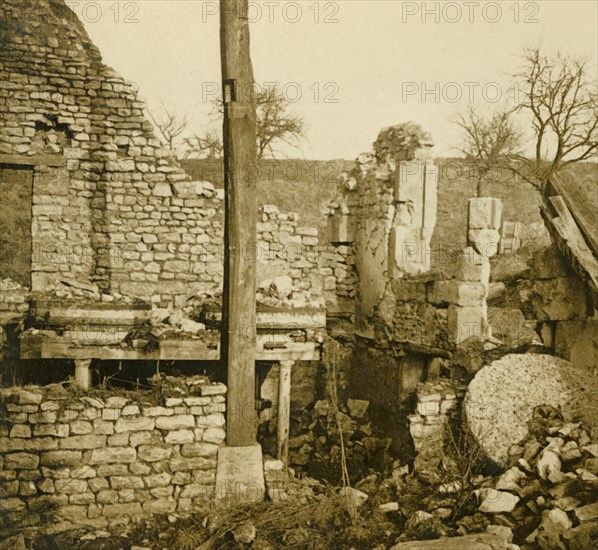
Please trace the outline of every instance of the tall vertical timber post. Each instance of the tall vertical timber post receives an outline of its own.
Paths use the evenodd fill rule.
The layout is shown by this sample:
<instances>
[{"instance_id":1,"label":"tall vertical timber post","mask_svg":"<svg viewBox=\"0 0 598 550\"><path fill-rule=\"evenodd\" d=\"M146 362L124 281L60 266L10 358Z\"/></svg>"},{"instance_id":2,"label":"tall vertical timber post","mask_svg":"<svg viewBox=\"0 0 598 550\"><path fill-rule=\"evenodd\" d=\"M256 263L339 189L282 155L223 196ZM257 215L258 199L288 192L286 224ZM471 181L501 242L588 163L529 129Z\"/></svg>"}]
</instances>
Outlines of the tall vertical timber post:
<instances>
[{"instance_id":1,"label":"tall vertical timber post","mask_svg":"<svg viewBox=\"0 0 598 550\"><path fill-rule=\"evenodd\" d=\"M255 308L256 282L255 248L257 207L256 202L256 121L253 72L250 55L250 39L248 19L248 0L220 0L221 54L224 117L223 132L225 179L224 273L221 360L226 365L228 390L227 407L227 446L249 446L256 444L257 420L255 401L256 314Z\"/></svg>"}]
</instances>

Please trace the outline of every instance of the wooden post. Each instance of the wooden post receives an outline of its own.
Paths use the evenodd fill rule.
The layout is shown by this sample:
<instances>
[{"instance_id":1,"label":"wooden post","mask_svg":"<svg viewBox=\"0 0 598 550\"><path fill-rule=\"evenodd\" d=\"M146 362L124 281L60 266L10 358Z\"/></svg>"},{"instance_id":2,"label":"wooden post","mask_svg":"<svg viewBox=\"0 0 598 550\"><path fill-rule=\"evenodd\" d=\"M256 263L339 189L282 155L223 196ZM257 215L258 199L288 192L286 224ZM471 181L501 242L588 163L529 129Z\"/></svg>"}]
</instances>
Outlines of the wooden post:
<instances>
[{"instance_id":1,"label":"wooden post","mask_svg":"<svg viewBox=\"0 0 598 550\"><path fill-rule=\"evenodd\" d=\"M286 468L288 464L288 445L290 426L291 385L291 377L293 361L280 361L279 378L278 407L277 426L277 458L282 461Z\"/></svg>"},{"instance_id":2,"label":"wooden post","mask_svg":"<svg viewBox=\"0 0 598 550\"><path fill-rule=\"evenodd\" d=\"M81 389L89 389L91 386L91 376L90 369L91 359L78 359L74 360L75 368L75 378L74 382L75 386Z\"/></svg>"},{"instance_id":3,"label":"wooden post","mask_svg":"<svg viewBox=\"0 0 598 550\"><path fill-rule=\"evenodd\" d=\"M253 73L250 56L248 13L248 0L220 0L221 55L224 113L223 135L225 182L224 278L221 359L226 366L228 391L227 406L227 445L232 446L247 446L256 444L257 418L255 402L256 314L255 310L256 280L255 251L257 207L256 198L256 122Z\"/></svg>"}]
</instances>

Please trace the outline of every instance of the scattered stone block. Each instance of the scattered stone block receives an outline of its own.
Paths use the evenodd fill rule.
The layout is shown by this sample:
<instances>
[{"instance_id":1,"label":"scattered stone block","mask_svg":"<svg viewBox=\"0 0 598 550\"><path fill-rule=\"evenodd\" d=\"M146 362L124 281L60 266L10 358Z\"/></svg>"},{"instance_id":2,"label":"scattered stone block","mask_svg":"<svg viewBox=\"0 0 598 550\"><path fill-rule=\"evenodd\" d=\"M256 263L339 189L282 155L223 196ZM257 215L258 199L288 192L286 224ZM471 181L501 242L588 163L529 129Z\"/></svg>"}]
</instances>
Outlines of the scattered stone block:
<instances>
[{"instance_id":1,"label":"scattered stone block","mask_svg":"<svg viewBox=\"0 0 598 550\"><path fill-rule=\"evenodd\" d=\"M520 488L518 484L519 481L526 478L526 474L517 467L512 467L500 476L495 486L496 490L518 491Z\"/></svg>"},{"instance_id":2,"label":"scattered stone block","mask_svg":"<svg viewBox=\"0 0 598 550\"><path fill-rule=\"evenodd\" d=\"M256 539L257 535L257 530L253 523L249 521L244 522L233 530L233 536L236 542L240 544L250 544Z\"/></svg>"},{"instance_id":3,"label":"scattered stone block","mask_svg":"<svg viewBox=\"0 0 598 550\"><path fill-rule=\"evenodd\" d=\"M462 306L450 304L448 310L448 335L450 342L459 343L472 339L482 340L485 338L487 330L487 309L485 305L475 306Z\"/></svg>"},{"instance_id":4,"label":"scattered stone block","mask_svg":"<svg viewBox=\"0 0 598 550\"><path fill-rule=\"evenodd\" d=\"M563 533L562 538L567 542L569 550L586 550L592 548L596 548L598 544L598 522L591 522L582 524Z\"/></svg>"},{"instance_id":5,"label":"scattered stone block","mask_svg":"<svg viewBox=\"0 0 598 550\"><path fill-rule=\"evenodd\" d=\"M347 399L347 406L349 410L349 413L353 418L360 419L365 417L370 403L369 401L356 399Z\"/></svg>"},{"instance_id":6,"label":"scattered stone block","mask_svg":"<svg viewBox=\"0 0 598 550\"><path fill-rule=\"evenodd\" d=\"M502 210L502 200L494 198L485 197L481 198L473 198L469 199L468 219L468 225L469 229L488 229L499 230L501 226Z\"/></svg>"},{"instance_id":7,"label":"scattered stone block","mask_svg":"<svg viewBox=\"0 0 598 550\"><path fill-rule=\"evenodd\" d=\"M574 512L575 516L579 522L581 524L598 520L598 503L591 503L576 509Z\"/></svg>"},{"instance_id":8,"label":"scattered stone block","mask_svg":"<svg viewBox=\"0 0 598 550\"><path fill-rule=\"evenodd\" d=\"M483 489L479 491L482 501L479 507L479 511L485 513L507 513L512 512L516 505L519 501L521 497L505 491L500 491L493 489Z\"/></svg>"},{"instance_id":9,"label":"scattered stone block","mask_svg":"<svg viewBox=\"0 0 598 550\"><path fill-rule=\"evenodd\" d=\"M364 505L369 498L367 494L352 487L344 487L339 490L339 495L347 499L348 506L351 508L356 509Z\"/></svg>"},{"instance_id":10,"label":"scattered stone block","mask_svg":"<svg viewBox=\"0 0 598 550\"><path fill-rule=\"evenodd\" d=\"M403 542L394 546L389 550L490 550L511 550L512 546L503 536L492 533L479 533L456 537L444 537L434 540L427 540Z\"/></svg>"}]
</instances>

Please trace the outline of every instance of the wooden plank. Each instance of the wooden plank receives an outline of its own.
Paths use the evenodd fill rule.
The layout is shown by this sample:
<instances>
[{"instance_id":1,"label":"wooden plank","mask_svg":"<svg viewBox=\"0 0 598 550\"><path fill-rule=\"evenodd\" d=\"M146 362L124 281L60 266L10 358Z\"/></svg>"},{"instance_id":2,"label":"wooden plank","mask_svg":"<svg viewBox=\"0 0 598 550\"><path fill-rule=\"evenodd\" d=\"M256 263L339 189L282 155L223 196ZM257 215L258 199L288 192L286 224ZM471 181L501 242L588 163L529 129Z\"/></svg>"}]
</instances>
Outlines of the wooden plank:
<instances>
[{"instance_id":1,"label":"wooden plank","mask_svg":"<svg viewBox=\"0 0 598 550\"><path fill-rule=\"evenodd\" d=\"M31 156L11 154L0 154L0 164L20 165L31 166L48 166L59 167L66 166L66 159L61 155L35 155Z\"/></svg>"},{"instance_id":2,"label":"wooden plank","mask_svg":"<svg viewBox=\"0 0 598 550\"><path fill-rule=\"evenodd\" d=\"M228 403L235 406L227 406L227 445L232 446L253 446L257 436L257 413L239 414L235 411L255 411L255 382L256 272L255 253L257 212L255 171L256 163L256 117L253 93L254 81L250 55L248 15L248 0L221 0L220 7L222 81L224 114L223 134L225 177L225 212L222 358L227 367ZM237 338L242 331L246 336Z\"/></svg>"},{"instance_id":3,"label":"wooden plank","mask_svg":"<svg viewBox=\"0 0 598 550\"><path fill-rule=\"evenodd\" d=\"M291 377L293 361L281 361L279 365L279 379L278 402L277 427L277 459L282 461L286 469L288 465L288 459L290 423L291 389Z\"/></svg>"},{"instance_id":4,"label":"wooden plank","mask_svg":"<svg viewBox=\"0 0 598 550\"><path fill-rule=\"evenodd\" d=\"M126 303L102 302L98 301L79 301L75 300L45 299L35 298L30 301L31 307L42 310L49 310L57 308L61 308L76 309L84 311L89 311L93 312L98 310L102 311L106 310L127 312L132 311L145 311L147 312L152 310L152 305L144 302L134 303L130 304Z\"/></svg>"},{"instance_id":5,"label":"wooden plank","mask_svg":"<svg viewBox=\"0 0 598 550\"><path fill-rule=\"evenodd\" d=\"M562 197L575 221L594 254L598 257L598 216L595 215L598 210L598 183L595 179L576 177L570 174L558 174L552 178L551 185L555 193Z\"/></svg>"},{"instance_id":6,"label":"wooden plank","mask_svg":"<svg viewBox=\"0 0 598 550\"><path fill-rule=\"evenodd\" d=\"M550 202L558 216L552 220L554 226L592 282L593 282L595 289L598 284L598 261L587 244L580 230L564 200L561 196L550 197Z\"/></svg>"},{"instance_id":7,"label":"wooden plank","mask_svg":"<svg viewBox=\"0 0 598 550\"><path fill-rule=\"evenodd\" d=\"M20 345L20 359L76 359L121 360L169 360L192 361L215 361L220 359L220 347L218 342L208 342L197 340L166 339L160 342L160 348L147 351L114 345L110 346L82 345L67 338L56 336L52 337L25 333L21 336ZM289 343L283 348L268 349L262 346L256 347L256 356L259 360L268 361L298 360L307 361L319 360L321 356L319 345L312 342L302 342L300 343Z\"/></svg>"}]
</instances>

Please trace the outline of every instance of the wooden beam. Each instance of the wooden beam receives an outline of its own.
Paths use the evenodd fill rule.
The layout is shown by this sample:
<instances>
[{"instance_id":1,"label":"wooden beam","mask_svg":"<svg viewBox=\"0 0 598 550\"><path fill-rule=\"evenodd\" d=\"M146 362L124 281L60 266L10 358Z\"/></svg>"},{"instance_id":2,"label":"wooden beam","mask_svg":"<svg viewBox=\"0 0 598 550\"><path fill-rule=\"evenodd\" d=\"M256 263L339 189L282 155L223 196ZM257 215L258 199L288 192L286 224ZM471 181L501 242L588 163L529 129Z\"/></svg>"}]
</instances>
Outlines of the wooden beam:
<instances>
[{"instance_id":1,"label":"wooden beam","mask_svg":"<svg viewBox=\"0 0 598 550\"><path fill-rule=\"evenodd\" d=\"M598 206L598 199L595 188L596 182L591 180L585 181L580 178L570 175L556 174L551 179L550 186L544 196L545 203L550 200L549 193L560 195L566 204L570 213L571 217L575 219L576 224L595 255L598 255L598 222L595 211Z\"/></svg>"},{"instance_id":2,"label":"wooden beam","mask_svg":"<svg viewBox=\"0 0 598 550\"><path fill-rule=\"evenodd\" d=\"M550 197L549 201L557 216L550 221L557 232L568 248L575 261L579 264L591 282L594 289L598 289L598 261L585 240L581 231L562 196L559 195Z\"/></svg>"},{"instance_id":3,"label":"wooden beam","mask_svg":"<svg viewBox=\"0 0 598 550\"><path fill-rule=\"evenodd\" d=\"M288 465L288 448L290 425L291 387L291 374L294 361L281 361L279 371L278 413L277 418L277 458L284 463L285 469Z\"/></svg>"},{"instance_id":4,"label":"wooden beam","mask_svg":"<svg viewBox=\"0 0 598 550\"><path fill-rule=\"evenodd\" d=\"M218 342L208 342L200 340L178 339L162 339L158 348L154 348L150 350L136 349L119 345L88 344L85 340L77 341L67 336L54 336L25 333L20 338L20 358L29 360L38 359L89 359L135 361L175 360L180 361L217 361L220 357ZM288 342L283 347L269 348L259 336L256 348L256 358L262 361L316 361L321 359L320 345L313 342Z\"/></svg>"},{"instance_id":5,"label":"wooden beam","mask_svg":"<svg viewBox=\"0 0 598 550\"><path fill-rule=\"evenodd\" d=\"M248 18L248 0L220 0L222 89L224 113L223 136L225 176L225 221L224 242L225 248L223 302L222 358L227 370L228 400L227 413L227 445L232 446L249 446L255 444L257 433L257 413L255 409L256 307L256 277L255 254L257 206L255 173L256 161L256 122L253 73L250 56L250 40Z\"/></svg>"},{"instance_id":6,"label":"wooden beam","mask_svg":"<svg viewBox=\"0 0 598 550\"><path fill-rule=\"evenodd\" d=\"M66 165L66 159L60 155L35 155L31 156L23 155L0 154L0 164L8 164L26 166L41 166L62 167Z\"/></svg>"}]
</instances>

